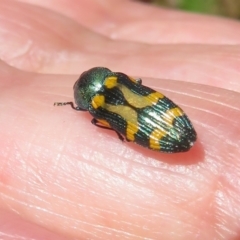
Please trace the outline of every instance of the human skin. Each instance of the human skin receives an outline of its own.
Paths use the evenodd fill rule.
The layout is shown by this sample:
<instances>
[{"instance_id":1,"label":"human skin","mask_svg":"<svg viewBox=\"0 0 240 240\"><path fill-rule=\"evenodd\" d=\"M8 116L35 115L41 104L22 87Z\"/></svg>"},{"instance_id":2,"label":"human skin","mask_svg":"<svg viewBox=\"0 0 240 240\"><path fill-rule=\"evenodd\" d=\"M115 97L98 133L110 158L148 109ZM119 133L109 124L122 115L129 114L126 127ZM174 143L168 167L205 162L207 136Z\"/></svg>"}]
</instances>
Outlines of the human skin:
<instances>
[{"instance_id":1,"label":"human skin","mask_svg":"<svg viewBox=\"0 0 240 240\"><path fill-rule=\"evenodd\" d=\"M0 0L0 80L0 240L19 239L55 240L74 239L112 240L141 239L158 240L213 239L236 240L240 238L240 80L240 23L232 20L168 10L146 5L131 1L115 0L96 1L82 0L64 0L60 1L34 0L17 1ZM114 132L95 127L90 123L91 117L88 113L73 111L69 106L61 107L53 107L54 102L73 101L72 87L81 72L96 66L104 66L143 79L143 83L163 93L183 108L193 123L198 135L198 140L189 152L178 154L165 154L151 151L131 143L121 143Z\"/></svg>"}]
</instances>

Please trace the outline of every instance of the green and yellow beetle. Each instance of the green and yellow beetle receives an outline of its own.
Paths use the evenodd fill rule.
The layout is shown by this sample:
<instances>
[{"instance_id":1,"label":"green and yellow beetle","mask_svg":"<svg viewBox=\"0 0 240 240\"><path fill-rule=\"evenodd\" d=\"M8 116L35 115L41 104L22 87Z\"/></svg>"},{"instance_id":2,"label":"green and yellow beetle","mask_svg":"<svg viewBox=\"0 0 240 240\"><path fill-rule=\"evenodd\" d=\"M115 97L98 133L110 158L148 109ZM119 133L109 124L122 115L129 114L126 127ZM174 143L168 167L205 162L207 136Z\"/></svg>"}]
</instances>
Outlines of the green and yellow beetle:
<instances>
[{"instance_id":1,"label":"green and yellow beetle","mask_svg":"<svg viewBox=\"0 0 240 240\"><path fill-rule=\"evenodd\" d=\"M106 68L102 67L96 67L84 72L83 72L74 85L74 98L77 106L75 107L73 102L55 103L54 105L60 106L70 104L74 110L87 111L93 116L92 123L99 127L112 130L116 132L121 140L132 141L144 147L161 152L170 153L184 152L189 150L193 145L196 140L197 135L189 119L183 110L162 94L150 88L142 85L142 79L134 79L123 73L117 72L113 72Z\"/></svg>"}]
</instances>

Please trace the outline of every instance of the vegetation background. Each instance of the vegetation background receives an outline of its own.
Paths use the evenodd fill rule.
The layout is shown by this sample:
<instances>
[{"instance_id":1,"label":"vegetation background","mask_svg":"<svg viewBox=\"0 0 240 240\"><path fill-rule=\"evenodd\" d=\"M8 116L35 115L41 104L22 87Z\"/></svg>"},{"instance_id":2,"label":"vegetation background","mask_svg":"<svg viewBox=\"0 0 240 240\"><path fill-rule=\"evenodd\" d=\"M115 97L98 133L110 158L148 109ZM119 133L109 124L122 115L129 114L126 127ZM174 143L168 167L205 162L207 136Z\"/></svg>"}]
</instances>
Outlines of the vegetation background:
<instances>
[{"instance_id":1,"label":"vegetation background","mask_svg":"<svg viewBox=\"0 0 240 240\"><path fill-rule=\"evenodd\" d=\"M165 7L181 9L183 10L196 12L209 14L218 15L229 17L233 18L240 19L240 0L140 0L138 1L150 3L163 6Z\"/></svg>"}]
</instances>

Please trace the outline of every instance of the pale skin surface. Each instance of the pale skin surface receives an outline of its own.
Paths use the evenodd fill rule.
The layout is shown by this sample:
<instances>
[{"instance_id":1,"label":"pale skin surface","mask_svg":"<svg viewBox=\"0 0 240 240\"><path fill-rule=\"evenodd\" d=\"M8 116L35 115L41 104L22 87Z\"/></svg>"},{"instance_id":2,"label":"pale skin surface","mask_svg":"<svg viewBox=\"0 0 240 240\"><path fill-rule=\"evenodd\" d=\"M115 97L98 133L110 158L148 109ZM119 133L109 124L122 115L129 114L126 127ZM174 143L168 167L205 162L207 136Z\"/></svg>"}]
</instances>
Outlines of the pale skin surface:
<instances>
[{"instance_id":1,"label":"pale skin surface","mask_svg":"<svg viewBox=\"0 0 240 240\"><path fill-rule=\"evenodd\" d=\"M0 238L4 240L15 239L55 239L103 239L107 240L146 239L240 239L240 92L240 23L230 20L167 10L122 0L96 1L94 4L87 0L78 1L68 0L57 1L37 0L19 1L0 0L0 75ZM55 101L73 101L72 87L79 74L83 71L96 66L105 66L114 71L121 71L130 75L143 78L143 83L165 94L181 106L190 117L198 134L198 141L190 152L184 154L168 155L151 151L131 143L122 143L113 132L91 126L89 113L73 111L70 107L52 107Z\"/></svg>"}]
</instances>

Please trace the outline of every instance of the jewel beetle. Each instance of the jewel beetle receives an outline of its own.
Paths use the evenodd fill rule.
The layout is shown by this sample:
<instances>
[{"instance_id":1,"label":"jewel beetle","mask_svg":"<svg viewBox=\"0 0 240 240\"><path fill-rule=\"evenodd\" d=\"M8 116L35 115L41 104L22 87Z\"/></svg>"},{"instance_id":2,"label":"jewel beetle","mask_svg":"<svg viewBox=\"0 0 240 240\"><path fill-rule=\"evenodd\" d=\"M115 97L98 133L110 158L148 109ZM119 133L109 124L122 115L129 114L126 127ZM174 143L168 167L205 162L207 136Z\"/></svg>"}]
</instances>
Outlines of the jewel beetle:
<instances>
[{"instance_id":1,"label":"jewel beetle","mask_svg":"<svg viewBox=\"0 0 240 240\"><path fill-rule=\"evenodd\" d=\"M142 80L133 78L121 72L113 72L107 68L103 67L95 67L82 73L74 85L73 89L76 108L72 102L58 103L54 103L55 107L69 104L73 109L81 111L87 111L93 116L92 123L96 126L106 129L114 130L121 140L131 141L150 149L162 152L169 153L186 152L192 147L197 138L197 135L189 119L182 109L162 94L146 86L142 85Z\"/></svg>"}]
</instances>

